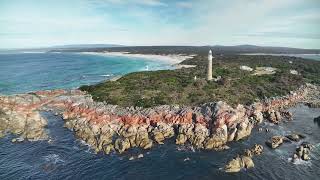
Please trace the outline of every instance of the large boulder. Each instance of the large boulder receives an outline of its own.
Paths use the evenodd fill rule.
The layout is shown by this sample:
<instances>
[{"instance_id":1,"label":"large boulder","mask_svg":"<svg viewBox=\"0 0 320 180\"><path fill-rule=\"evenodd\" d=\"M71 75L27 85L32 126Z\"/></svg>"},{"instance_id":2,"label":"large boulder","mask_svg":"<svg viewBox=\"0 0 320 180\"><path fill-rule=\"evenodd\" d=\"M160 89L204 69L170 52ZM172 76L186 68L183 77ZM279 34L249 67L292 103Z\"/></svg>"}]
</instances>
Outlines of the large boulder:
<instances>
[{"instance_id":1,"label":"large boulder","mask_svg":"<svg viewBox=\"0 0 320 180\"><path fill-rule=\"evenodd\" d=\"M263 146L258 144L255 144L253 148L252 147L251 152L255 155L259 155L263 153Z\"/></svg>"},{"instance_id":2,"label":"large boulder","mask_svg":"<svg viewBox=\"0 0 320 180\"><path fill-rule=\"evenodd\" d=\"M254 164L252 158L249 156L242 156L242 163L244 166L244 168L249 169L249 168L253 168L254 166Z\"/></svg>"},{"instance_id":3,"label":"large boulder","mask_svg":"<svg viewBox=\"0 0 320 180\"><path fill-rule=\"evenodd\" d=\"M121 154L122 153L126 150L130 148L130 141L126 138L123 139L119 138L115 141L115 145L114 146L117 151Z\"/></svg>"},{"instance_id":4,"label":"large boulder","mask_svg":"<svg viewBox=\"0 0 320 180\"><path fill-rule=\"evenodd\" d=\"M271 123L278 124L279 122L277 120L276 114L274 110L270 110L266 112L266 116L269 122L270 121Z\"/></svg>"},{"instance_id":5,"label":"large boulder","mask_svg":"<svg viewBox=\"0 0 320 180\"><path fill-rule=\"evenodd\" d=\"M206 138L205 142L204 143L204 148L207 149L218 149L226 144L228 140L228 130L226 124L222 125L222 126L212 130L213 131L210 137Z\"/></svg>"},{"instance_id":6,"label":"large boulder","mask_svg":"<svg viewBox=\"0 0 320 180\"><path fill-rule=\"evenodd\" d=\"M208 150L215 148L217 148L223 145L224 144L220 141L215 140L217 139L211 138L207 138L204 143L204 148Z\"/></svg>"},{"instance_id":7,"label":"large boulder","mask_svg":"<svg viewBox=\"0 0 320 180\"><path fill-rule=\"evenodd\" d=\"M112 135L108 134L102 134L98 137L100 138L97 138L98 148L100 150L102 150L104 145L111 144L112 142Z\"/></svg>"},{"instance_id":8,"label":"large boulder","mask_svg":"<svg viewBox=\"0 0 320 180\"><path fill-rule=\"evenodd\" d=\"M175 133L174 134L174 129L171 124L162 123L158 123L157 126L154 131L158 131L162 133L164 137L165 138L169 138L173 137Z\"/></svg>"},{"instance_id":9,"label":"large boulder","mask_svg":"<svg viewBox=\"0 0 320 180\"><path fill-rule=\"evenodd\" d=\"M130 145L133 149L133 147L137 147L136 141L136 137L138 136L130 136L129 138L128 136L129 143L130 141Z\"/></svg>"},{"instance_id":10,"label":"large boulder","mask_svg":"<svg viewBox=\"0 0 320 180\"><path fill-rule=\"evenodd\" d=\"M238 172L242 169L244 168L249 169L254 167L254 164L252 158L248 156L243 156L239 157L238 155L238 157L233 159L229 162L227 164L224 169L225 171L226 172L231 173Z\"/></svg>"},{"instance_id":11,"label":"large boulder","mask_svg":"<svg viewBox=\"0 0 320 180\"><path fill-rule=\"evenodd\" d=\"M123 127L119 130L119 134L124 137L126 138L132 136L136 135L137 131L137 127L136 126L132 126L126 125L125 126L121 126Z\"/></svg>"},{"instance_id":12,"label":"large boulder","mask_svg":"<svg viewBox=\"0 0 320 180\"><path fill-rule=\"evenodd\" d=\"M312 150L313 146L311 144L307 143L302 143L297 149L296 147L296 151L293 156L292 161L294 162L299 159L306 161L310 160L311 159L310 156L310 151Z\"/></svg>"},{"instance_id":13,"label":"large boulder","mask_svg":"<svg viewBox=\"0 0 320 180\"><path fill-rule=\"evenodd\" d=\"M227 163L225 167L224 166L224 171L230 173L239 172L243 167L243 163L241 158L240 157L236 157L238 158L233 159Z\"/></svg>"},{"instance_id":14,"label":"large boulder","mask_svg":"<svg viewBox=\"0 0 320 180\"><path fill-rule=\"evenodd\" d=\"M194 126L194 124L181 124L180 126L179 124L178 133L179 134L185 134L188 138L188 139L192 137L194 134L194 130L193 132Z\"/></svg>"},{"instance_id":15,"label":"large boulder","mask_svg":"<svg viewBox=\"0 0 320 180\"><path fill-rule=\"evenodd\" d=\"M153 139L159 144L163 144L163 142L165 139L164 135L162 135L164 134L158 131L154 131L156 132L153 132Z\"/></svg>"},{"instance_id":16,"label":"large boulder","mask_svg":"<svg viewBox=\"0 0 320 180\"><path fill-rule=\"evenodd\" d=\"M228 137L227 141L229 142L234 140L236 136L237 130L239 130L235 127L236 128L230 128L232 129L228 130Z\"/></svg>"},{"instance_id":17,"label":"large boulder","mask_svg":"<svg viewBox=\"0 0 320 180\"><path fill-rule=\"evenodd\" d=\"M152 140L151 140L148 138L144 139L143 139L139 145L141 148L146 149L150 149L151 148L153 144Z\"/></svg>"},{"instance_id":18,"label":"large boulder","mask_svg":"<svg viewBox=\"0 0 320 180\"><path fill-rule=\"evenodd\" d=\"M246 137L250 135L253 127L254 126L252 122L248 121L250 120L246 118L245 120L238 125L236 134L235 139L237 141Z\"/></svg>"},{"instance_id":19,"label":"large boulder","mask_svg":"<svg viewBox=\"0 0 320 180\"><path fill-rule=\"evenodd\" d=\"M197 148L201 148L203 147L203 143L205 140L209 135L209 130L204 126L198 123L198 124L195 125L194 131L194 135L191 141L190 141L192 145L193 145Z\"/></svg>"},{"instance_id":20,"label":"large boulder","mask_svg":"<svg viewBox=\"0 0 320 180\"><path fill-rule=\"evenodd\" d=\"M274 149L280 146L283 142L284 137L280 136L273 136L270 140L266 141L266 146L267 144L270 148Z\"/></svg>"},{"instance_id":21,"label":"large boulder","mask_svg":"<svg viewBox=\"0 0 320 180\"><path fill-rule=\"evenodd\" d=\"M186 140L187 142L188 137L184 134L178 134L178 135L175 142L176 142L177 145L181 145L185 144Z\"/></svg>"},{"instance_id":22,"label":"large boulder","mask_svg":"<svg viewBox=\"0 0 320 180\"><path fill-rule=\"evenodd\" d=\"M211 137L217 141L221 141L224 145L228 140L228 130L227 125L223 124L225 125L222 125L221 127L214 129L213 130L213 131L211 135Z\"/></svg>"},{"instance_id":23,"label":"large boulder","mask_svg":"<svg viewBox=\"0 0 320 180\"><path fill-rule=\"evenodd\" d=\"M114 146L111 144L107 144L109 145L105 145L103 149L103 150L105 153L106 154L110 154L113 150L114 152Z\"/></svg>"}]
</instances>

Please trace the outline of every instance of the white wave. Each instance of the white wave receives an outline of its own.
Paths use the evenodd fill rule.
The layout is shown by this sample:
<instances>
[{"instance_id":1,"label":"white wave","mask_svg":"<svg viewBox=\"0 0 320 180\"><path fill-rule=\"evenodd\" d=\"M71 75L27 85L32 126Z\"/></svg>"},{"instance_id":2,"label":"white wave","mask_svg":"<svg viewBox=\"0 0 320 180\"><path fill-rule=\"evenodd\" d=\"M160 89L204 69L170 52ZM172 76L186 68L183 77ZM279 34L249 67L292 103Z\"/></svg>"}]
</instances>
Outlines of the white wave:
<instances>
[{"instance_id":1,"label":"white wave","mask_svg":"<svg viewBox=\"0 0 320 180\"><path fill-rule=\"evenodd\" d=\"M190 158L188 157L184 159L184 163L186 161L190 161Z\"/></svg>"},{"instance_id":2,"label":"white wave","mask_svg":"<svg viewBox=\"0 0 320 180\"><path fill-rule=\"evenodd\" d=\"M46 53L48 52L42 51L23 51L19 53L26 53L24 54L31 53L35 53L39 54L42 53L40 54Z\"/></svg>"},{"instance_id":3,"label":"white wave","mask_svg":"<svg viewBox=\"0 0 320 180\"><path fill-rule=\"evenodd\" d=\"M88 146L90 147L90 144L87 143L83 140L77 140L79 141L81 145Z\"/></svg>"},{"instance_id":4,"label":"white wave","mask_svg":"<svg viewBox=\"0 0 320 180\"><path fill-rule=\"evenodd\" d=\"M62 163L66 162L62 159L61 159L59 155L55 154L50 154L46 156L44 156L45 161L55 164Z\"/></svg>"},{"instance_id":5,"label":"white wave","mask_svg":"<svg viewBox=\"0 0 320 180\"><path fill-rule=\"evenodd\" d=\"M112 74L104 74L106 75L101 75L99 76L106 77L110 77L114 75Z\"/></svg>"},{"instance_id":6,"label":"white wave","mask_svg":"<svg viewBox=\"0 0 320 180\"><path fill-rule=\"evenodd\" d=\"M93 154L91 153L94 153L91 145L82 140L77 140L79 141L81 145L88 147L87 151L86 149L85 152Z\"/></svg>"},{"instance_id":7,"label":"white wave","mask_svg":"<svg viewBox=\"0 0 320 180\"><path fill-rule=\"evenodd\" d=\"M305 161L301 159L297 159L293 161L292 158L288 158L288 162L293 162L293 164L298 165L305 165L309 166L312 165L311 161L309 160L310 161Z\"/></svg>"},{"instance_id":8,"label":"white wave","mask_svg":"<svg viewBox=\"0 0 320 180\"><path fill-rule=\"evenodd\" d=\"M274 124L269 122L266 122L265 120L264 125L269 126L274 126Z\"/></svg>"},{"instance_id":9,"label":"white wave","mask_svg":"<svg viewBox=\"0 0 320 180\"><path fill-rule=\"evenodd\" d=\"M180 146L177 146L176 150L177 149L179 151L190 151L195 152L195 150L193 146L189 145L184 145Z\"/></svg>"}]
</instances>

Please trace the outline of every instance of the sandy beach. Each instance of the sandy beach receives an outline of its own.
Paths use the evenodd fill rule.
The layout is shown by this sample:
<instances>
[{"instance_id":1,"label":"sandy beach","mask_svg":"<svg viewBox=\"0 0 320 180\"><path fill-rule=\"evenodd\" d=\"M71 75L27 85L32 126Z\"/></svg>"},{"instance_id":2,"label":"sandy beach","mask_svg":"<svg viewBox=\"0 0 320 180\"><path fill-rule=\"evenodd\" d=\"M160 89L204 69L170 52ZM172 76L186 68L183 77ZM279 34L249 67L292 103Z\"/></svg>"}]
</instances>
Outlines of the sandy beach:
<instances>
[{"instance_id":1,"label":"sandy beach","mask_svg":"<svg viewBox=\"0 0 320 180\"><path fill-rule=\"evenodd\" d=\"M177 66L177 68L181 68L185 66L188 66L189 68L189 65L178 65L178 64L187 59L194 57L195 55L176 54L165 54L161 55L149 54L131 54L128 52L110 52L106 51L104 52L82 52L82 54L100 55L105 56L113 56L130 57L141 58L150 60L166 62L167 63L174 66Z\"/></svg>"}]
</instances>

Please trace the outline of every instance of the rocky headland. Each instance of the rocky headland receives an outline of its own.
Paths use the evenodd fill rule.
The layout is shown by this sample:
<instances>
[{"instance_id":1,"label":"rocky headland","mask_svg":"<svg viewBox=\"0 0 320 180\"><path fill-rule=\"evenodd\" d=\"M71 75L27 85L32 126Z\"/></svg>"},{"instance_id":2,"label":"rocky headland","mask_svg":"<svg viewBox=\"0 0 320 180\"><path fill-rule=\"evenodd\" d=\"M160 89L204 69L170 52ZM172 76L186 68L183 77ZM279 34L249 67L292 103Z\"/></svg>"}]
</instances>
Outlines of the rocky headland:
<instances>
[{"instance_id":1,"label":"rocky headland","mask_svg":"<svg viewBox=\"0 0 320 180\"><path fill-rule=\"evenodd\" d=\"M47 123L46 119L40 116L41 111L51 111L56 115L61 115L65 122L65 127L71 130L75 133L76 137L86 142L97 152L103 152L107 154L114 151L120 153L122 153L131 148L137 148L148 149L152 148L154 144L164 144L166 139L175 138L176 145L189 144L198 149L213 150L222 150L228 148L227 144L231 141L237 141L245 138L250 135L253 128L258 124L266 120L277 125L283 119L291 120L292 114L286 111L285 109L298 103L315 101L314 96L315 92L319 92L319 87L309 84L302 87L286 96L268 99L253 104L248 106L240 105L234 108L223 102L208 103L195 107L161 106L146 109L135 107L124 108L119 106L94 101L91 96L79 90L63 90L41 91L25 94L6 96L0 96L0 135L3 136L8 133L16 134L18 138L13 139L12 142L27 140L31 141L38 140L43 140L48 138L45 128ZM240 168L249 168L253 165L239 162L250 160L252 156L248 155L239 157L234 161L241 164ZM270 142L277 145L281 144L282 137L273 139ZM236 170L225 170L229 172L233 172ZM259 146L250 151L255 151ZM293 140L296 136L290 136Z\"/></svg>"}]
</instances>

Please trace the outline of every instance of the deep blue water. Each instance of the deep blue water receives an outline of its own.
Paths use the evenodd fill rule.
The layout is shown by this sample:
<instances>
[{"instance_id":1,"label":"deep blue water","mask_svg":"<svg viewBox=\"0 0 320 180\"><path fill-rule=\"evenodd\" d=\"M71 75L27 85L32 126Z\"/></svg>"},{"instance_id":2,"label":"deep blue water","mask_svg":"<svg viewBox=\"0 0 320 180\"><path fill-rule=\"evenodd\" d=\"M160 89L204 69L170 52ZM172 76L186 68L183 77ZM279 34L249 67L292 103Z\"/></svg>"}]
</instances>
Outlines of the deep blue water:
<instances>
[{"instance_id":1,"label":"deep blue water","mask_svg":"<svg viewBox=\"0 0 320 180\"><path fill-rule=\"evenodd\" d=\"M104 56L69 53L19 53L17 54L0 54L0 94L4 94L21 93L31 91L47 89L68 88L78 88L80 85L97 83L110 78L136 71L143 71L147 69L147 65L149 70L170 69L173 67L160 61L135 58Z\"/></svg>"},{"instance_id":2,"label":"deep blue water","mask_svg":"<svg viewBox=\"0 0 320 180\"><path fill-rule=\"evenodd\" d=\"M49 120L47 130L52 141L26 142L15 144L11 143L12 134L0 139L0 180L23 179L136 179L142 180L159 179L179 179L183 180L204 179L260 179L269 180L274 179L303 180L314 180L320 178L320 125L314 123L313 119L320 115L320 109L312 109L302 105L289 109L295 115L292 122L283 123L279 126L273 126L268 123L263 123L261 127L270 129L270 133L258 132L256 127L251 136L244 141L229 143L230 149L222 152L192 150L189 146L176 146L173 139L168 140L164 145L156 145L149 151L133 149L121 155L117 154L106 155L93 153L88 146L75 138L72 132L63 127L63 121L61 117L55 116L49 112L43 112L43 116ZM3 61L0 68L6 71L6 78L0 77L8 82L16 82L15 86L2 91L9 93L22 92L41 88L45 89L75 87L81 84L94 83L104 79L101 75L109 73L122 73L144 69L146 64L153 65L158 68L166 68L150 62L144 62L140 60L122 59L124 58L110 59L105 57L74 54L45 54L39 55L33 54L0 56L2 61L4 57L12 60L12 65L8 61L5 67ZM299 143L288 143L275 150L268 149L264 143L271 136L280 134L285 135L291 132L300 132L308 137L304 140L317 145L312 154L312 160L306 163L294 164L288 161ZM255 168L235 174L228 174L219 169L228 161L246 148L250 148L256 143L264 145L265 150L262 155L254 158ZM127 70L118 70L114 67L110 69L112 63L104 61L111 61L127 66ZM19 66L18 62L28 64L26 69L20 68L23 72L16 72L15 66ZM141 153L145 156L141 159L129 160L130 156L136 156ZM76 79L86 73L92 75L90 79ZM71 67L65 67L71 72L67 72L61 64L67 64ZM41 76L47 71L51 71L51 76ZM30 77L32 81L24 82L20 78L26 79ZM51 68L56 66L60 67L53 72ZM74 78L74 81L64 81L64 79ZM24 89L16 89L24 86L29 86ZM83 65L77 65L71 62L77 62ZM38 85L49 83L44 87ZM7 65L12 71L6 70ZM25 75L15 75L21 73ZM41 63L45 62L51 65ZM52 62L54 58L56 62Z\"/></svg>"}]
</instances>

